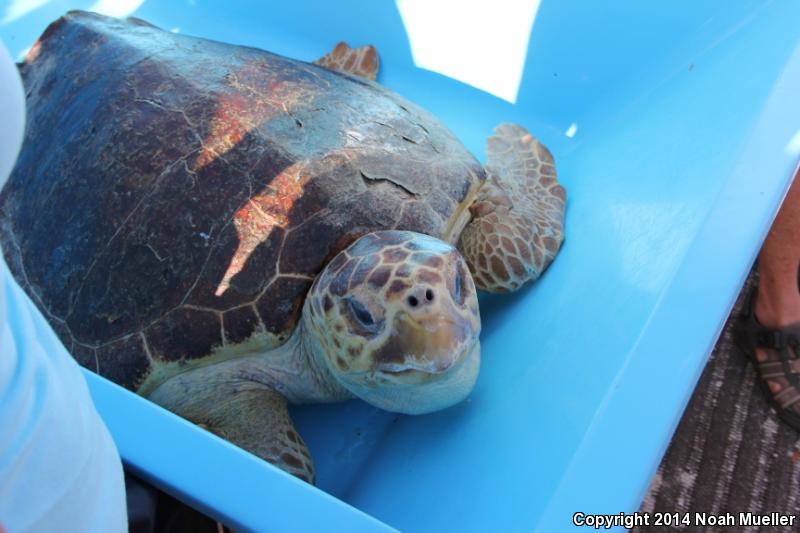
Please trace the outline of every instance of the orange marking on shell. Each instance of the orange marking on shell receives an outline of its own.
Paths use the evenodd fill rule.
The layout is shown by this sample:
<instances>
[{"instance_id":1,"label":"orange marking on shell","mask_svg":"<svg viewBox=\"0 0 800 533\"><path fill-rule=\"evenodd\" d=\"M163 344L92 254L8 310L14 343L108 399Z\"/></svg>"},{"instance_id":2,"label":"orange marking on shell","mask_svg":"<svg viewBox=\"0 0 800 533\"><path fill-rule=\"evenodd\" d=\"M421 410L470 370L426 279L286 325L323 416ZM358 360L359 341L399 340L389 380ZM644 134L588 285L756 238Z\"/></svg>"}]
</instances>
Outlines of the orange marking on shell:
<instances>
[{"instance_id":1,"label":"orange marking on shell","mask_svg":"<svg viewBox=\"0 0 800 533\"><path fill-rule=\"evenodd\" d=\"M257 128L268 119L284 112L289 112L294 103L304 96L302 88L288 83L277 75L273 77L264 74L270 72L268 65L248 63L226 77L230 91L219 95L215 115L210 124L210 132L204 140L201 152L194 164L195 171L213 162L236 146L247 134Z\"/></svg>"},{"instance_id":2,"label":"orange marking on shell","mask_svg":"<svg viewBox=\"0 0 800 533\"><path fill-rule=\"evenodd\" d=\"M194 165L194 170L198 170L211 163L236 145L249 130L249 125L244 124L243 112L249 107L245 98L238 94L229 94L220 98L215 116L212 120L210 134L204 141L202 150Z\"/></svg>"},{"instance_id":3,"label":"orange marking on shell","mask_svg":"<svg viewBox=\"0 0 800 533\"><path fill-rule=\"evenodd\" d=\"M301 172L304 166L302 162L293 165L272 180L269 186L260 194L253 197L235 213L233 221L239 240L239 244L223 277L215 292L216 297L222 296L229 288L231 279L243 269L247 260L258 245L266 241L276 226L286 228L289 222L289 214L294 204L303 194L304 186L307 179Z\"/></svg>"},{"instance_id":4,"label":"orange marking on shell","mask_svg":"<svg viewBox=\"0 0 800 533\"><path fill-rule=\"evenodd\" d=\"M38 58L41 51L41 40L37 40L31 47L26 54L24 60L27 63L32 63Z\"/></svg>"}]
</instances>

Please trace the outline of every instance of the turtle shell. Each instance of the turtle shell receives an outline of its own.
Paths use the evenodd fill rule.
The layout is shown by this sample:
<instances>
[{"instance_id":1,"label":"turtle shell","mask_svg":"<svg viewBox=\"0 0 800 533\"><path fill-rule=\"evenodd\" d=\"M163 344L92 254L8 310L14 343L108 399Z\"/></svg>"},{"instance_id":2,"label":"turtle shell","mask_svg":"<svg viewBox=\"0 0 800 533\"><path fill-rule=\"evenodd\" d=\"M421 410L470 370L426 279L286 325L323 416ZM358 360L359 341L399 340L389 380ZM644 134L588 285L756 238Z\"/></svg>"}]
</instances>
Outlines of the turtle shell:
<instances>
[{"instance_id":1,"label":"turtle shell","mask_svg":"<svg viewBox=\"0 0 800 533\"><path fill-rule=\"evenodd\" d=\"M272 347L286 340L298 321L305 293L328 260L358 237L373 230L406 229L454 241L468 216L467 207L485 176L479 163L440 122L423 110L377 84L255 49L168 33L138 19L119 20L85 12L71 12L49 26L20 66L27 96L28 126L18 163L0 197L0 242L10 269L81 364L129 388L136 389L158 363L183 362L211 356Z\"/></svg>"}]
</instances>

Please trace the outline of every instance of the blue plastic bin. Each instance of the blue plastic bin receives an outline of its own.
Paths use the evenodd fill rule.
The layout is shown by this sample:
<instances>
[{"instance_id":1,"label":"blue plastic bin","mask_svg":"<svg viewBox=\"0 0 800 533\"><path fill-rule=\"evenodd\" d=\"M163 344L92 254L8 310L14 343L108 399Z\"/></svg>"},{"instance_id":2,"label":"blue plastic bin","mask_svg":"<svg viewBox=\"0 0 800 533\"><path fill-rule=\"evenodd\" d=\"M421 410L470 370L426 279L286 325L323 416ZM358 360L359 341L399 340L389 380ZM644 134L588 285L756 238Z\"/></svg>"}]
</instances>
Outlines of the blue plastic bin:
<instances>
[{"instance_id":1,"label":"blue plastic bin","mask_svg":"<svg viewBox=\"0 0 800 533\"><path fill-rule=\"evenodd\" d=\"M638 506L790 180L800 149L800 3L792 0L723 2L698 0L589 2L560 0L487 2L490 8L452 1L247 2L228 0L86 2L18 0L0 3L0 38L15 53L22 53L51 21L70 8L93 8L119 15L132 14L173 31L262 48L309 61L327 52L339 40L377 45L383 63L379 81L437 114L482 159L485 139L496 124L508 120L526 125L552 149L569 196L566 244L552 267L536 286L509 297L481 297L483 362L478 385L468 401L443 412L414 418L381 412L358 402L297 408L292 412L317 461L319 489L306 485L103 379L87 374L93 393L128 465L152 482L243 531L378 531L393 527L405 531L558 531L571 528L573 512L633 512Z\"/></svg>"}]
</instances>

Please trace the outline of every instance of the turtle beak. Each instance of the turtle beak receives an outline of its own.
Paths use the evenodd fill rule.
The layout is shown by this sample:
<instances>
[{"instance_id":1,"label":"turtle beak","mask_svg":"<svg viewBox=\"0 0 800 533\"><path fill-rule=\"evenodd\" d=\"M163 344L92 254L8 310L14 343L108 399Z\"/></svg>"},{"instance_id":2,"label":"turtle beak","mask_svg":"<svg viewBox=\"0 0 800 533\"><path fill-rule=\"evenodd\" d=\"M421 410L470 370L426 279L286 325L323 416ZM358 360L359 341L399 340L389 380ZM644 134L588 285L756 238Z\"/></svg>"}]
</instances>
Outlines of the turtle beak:
<instances>
[{"instance_id":1,"label":"turtle beak","mask_svg":"<svg viewBox=\"0 0 800 533\"><path fill-rule=\"evenodd\" d=\"M466 317L452 309L439 309L414 316L405 312L398 313L395 317L392 334L380 350L376 351L374 358L375 369L381 372L394 375L420 373L431 375L446 373L468 354L478 337L479 327Z\"/></svg>"}]
</instances>

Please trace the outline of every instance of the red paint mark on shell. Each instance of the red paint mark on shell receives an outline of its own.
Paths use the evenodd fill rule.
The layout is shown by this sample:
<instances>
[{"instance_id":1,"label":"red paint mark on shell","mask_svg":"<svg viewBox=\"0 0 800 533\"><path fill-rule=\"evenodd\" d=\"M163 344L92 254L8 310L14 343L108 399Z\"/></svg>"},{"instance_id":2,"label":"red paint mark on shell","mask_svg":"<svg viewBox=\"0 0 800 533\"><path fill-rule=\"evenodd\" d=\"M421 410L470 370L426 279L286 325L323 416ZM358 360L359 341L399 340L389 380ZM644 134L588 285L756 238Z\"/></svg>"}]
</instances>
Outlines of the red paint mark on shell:
<instances>
[{"instance_id":1,"label":"red paint mark on shell","mask_svg":"<svg viewBox=\"0 0 800 533\"><path fill-rule=\"evenodd\" d=\"M246 135L269 117L276 114L274 109L265 105L262 101L239 94L225 94L219 98L215 115L211 122L209 135L204 139L201 152L194 164L192 169L196 171L214 162L218 157L222 156L235 147Z\"/></svg>"},{"instance_id":2,"label":"red paint mark on shell","mask_svg":"<svg viewBox=\"0 0 800 533\"><path fill-rule=\"evenodd\" d=\"M275 227L287 228L289 220L289 213L295 203L302 195L307 176L302 173L305 164L301 162L290 167L271 181L265 192L253 197L235 213L233 222L239 239L238 247L215 293L216 296L222 296L229 288L231 279L243 269L247 260L258 245L267 240Z\"/></svg>"},{"instance_id":3,"label":"red paint mark on shell","mask_svg":"<svg viewBox=\"0 0 800 533\"><path fill-rule=\"evenodd\" d=\"M301 87L288 83L277 76L269 76L269 65L247 63L235 72L231 73L225 77L231 90L219 96L215 115L210 124L210 132L203 142L202 150L194 165L196 171L211 163L235 147L248 133L257 128L267 120L282 113L288 113L295 102L302 98L304 92Z\"/></svg>"},{"instance_id":4,"label":"red paint mark on shell","mask_svg":"<svg viewBox=\"0 0 800 533\"><path fill-rule=\"evenodd\" d=\"M26 63L33 63L38 58L41 51L41 40L37 40L31 47L25 55L24 59Z\"/></svg>"}]
</instances>

